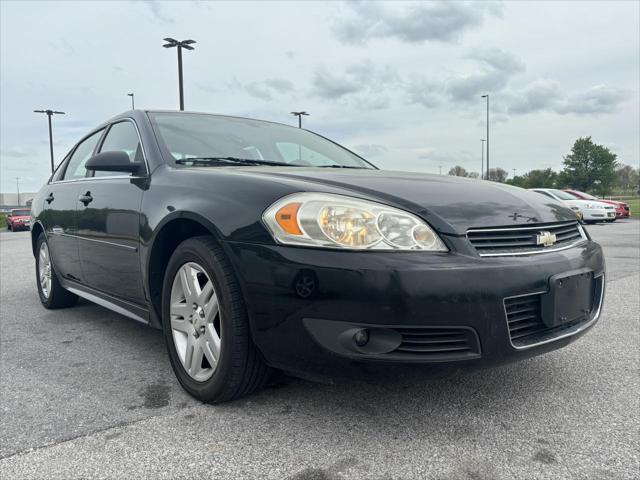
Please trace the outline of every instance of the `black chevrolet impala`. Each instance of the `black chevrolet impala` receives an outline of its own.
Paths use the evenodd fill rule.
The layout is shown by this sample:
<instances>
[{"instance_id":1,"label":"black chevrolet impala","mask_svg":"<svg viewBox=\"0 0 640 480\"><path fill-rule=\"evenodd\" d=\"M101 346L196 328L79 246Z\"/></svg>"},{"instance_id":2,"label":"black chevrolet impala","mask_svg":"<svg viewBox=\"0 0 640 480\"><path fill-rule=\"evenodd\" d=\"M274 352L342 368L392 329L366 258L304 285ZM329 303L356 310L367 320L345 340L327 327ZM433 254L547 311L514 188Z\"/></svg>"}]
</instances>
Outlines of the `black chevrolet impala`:
<instances>
[{"instance_id":1,"label":"black chevrolet impala","mask_svg":"<svg viewBox=\"0 0 640 480\"><path fill-rule=\"evenodd\" d=\"M39 296L45 308L70 307L79 296L163 331L171 363L183 388L202 401L220 402L248 394L264 385L273 369L315 377L439 364L495 364L525 358L567 345L590 328L599 318L604 294L604 262L601 247L592 241L569 208L537 193L487 181L380 170L347 149L312 132L275 123L235 117L167 111L129 111L114 118L87 134L69 153L32 203L32 240Z\"/></svg>"}]
</instances>

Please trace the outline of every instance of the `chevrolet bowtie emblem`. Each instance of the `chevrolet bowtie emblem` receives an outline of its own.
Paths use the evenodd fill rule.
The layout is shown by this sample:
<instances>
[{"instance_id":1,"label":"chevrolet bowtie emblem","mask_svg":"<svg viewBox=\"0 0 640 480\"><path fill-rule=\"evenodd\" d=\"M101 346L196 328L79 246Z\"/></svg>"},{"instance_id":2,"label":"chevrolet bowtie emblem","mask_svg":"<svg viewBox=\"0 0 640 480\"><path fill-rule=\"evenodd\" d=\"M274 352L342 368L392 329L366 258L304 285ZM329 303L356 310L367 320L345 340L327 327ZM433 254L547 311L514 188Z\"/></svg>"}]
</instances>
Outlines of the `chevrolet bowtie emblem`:
<instances>
[{"instance_id":1,"label":"chevrolet bowtie emblem","mask_svg":"<svg viewBox=\"0 0 640 480\"><path fill-rule=\"evenodd\" d=\"M548 231L542 231L537 235L536 240L537 245L542 245L546 247L554 245L556 241L556 235Z\"/></svg>"}]
</instances>

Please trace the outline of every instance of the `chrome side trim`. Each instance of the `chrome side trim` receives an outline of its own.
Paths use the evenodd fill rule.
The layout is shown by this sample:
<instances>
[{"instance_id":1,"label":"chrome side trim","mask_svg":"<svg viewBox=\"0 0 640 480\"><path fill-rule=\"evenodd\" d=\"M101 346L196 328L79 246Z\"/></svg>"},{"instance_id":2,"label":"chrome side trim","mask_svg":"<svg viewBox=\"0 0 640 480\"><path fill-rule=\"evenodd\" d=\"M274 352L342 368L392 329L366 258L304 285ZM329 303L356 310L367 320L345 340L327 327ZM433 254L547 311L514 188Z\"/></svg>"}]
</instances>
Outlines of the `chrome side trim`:
<instances>
[{"instance_id":1,"label":"chrome side trim","mask_svg":"<svg viewBox=\"0 0 640 480\"><path fill-rule=\"evenodd\" d=\"M515 346L512 341L509 331L508 315L507 314L505 301L510 299L543 294L548 292L546 290L526 294L507 297L503 298L503 306L509 341L512 347L516 350L525 350L560 340L577 334L589 328L596 323L600 316L604 299L606 281L604 272L599 275L594 276L594 280L598 278L602 277L602 287L598 304L596 311L592 318L588 321L576 326L562 334L556 337L530 344L521 346Z\"/></svg>"},{"instance_id":2,"label":"chrome side trim","mask_svg":"<svg viewBox=\"0 0 640 480\"><path fill-rule=\"evenodd\" d=\"M130 250L137 251L139 248L126 245L116 243L103 240L96 239L75 235L63 233L59 233L54 230L52 233L56 235L68 237L93 242L100 243L112 246Z\"/></svg>"},{"instance_id":3,"label":"chrome side trim","mask_svg":"<svg viewBox=\"0 0 640 480\"><path fill-rule=\"evenodd\" d=\"M150 323L145 319L135 314L126 309L104 299L80 289L73 287L67 287L67 290L79 296L99 305L117 313L142 323L146 324Z\"/></svg>"},{"instance_id":4,"label":"chrome side trim","mask_svg":"<svg viewBox=\"0 0 640 480\"><path fill-rule=\"evenodd\" d=\"M466 237L480 257L505 257L512 256L535 255L562 251L572 248L588 240L583 227L579 223L573 222L568 222L550 225L546 225L529 227L517 227L486 229L471 229L467 231ZM549 227L559 228L576 225L580 234L581 238L570 244L559 247L554 247L535 250L530 250L514 252L480 253L472 243L468 236L469 233L486 232L512 231L514 232L524 230L543 230Z\"/></svg>"}]
</instances>

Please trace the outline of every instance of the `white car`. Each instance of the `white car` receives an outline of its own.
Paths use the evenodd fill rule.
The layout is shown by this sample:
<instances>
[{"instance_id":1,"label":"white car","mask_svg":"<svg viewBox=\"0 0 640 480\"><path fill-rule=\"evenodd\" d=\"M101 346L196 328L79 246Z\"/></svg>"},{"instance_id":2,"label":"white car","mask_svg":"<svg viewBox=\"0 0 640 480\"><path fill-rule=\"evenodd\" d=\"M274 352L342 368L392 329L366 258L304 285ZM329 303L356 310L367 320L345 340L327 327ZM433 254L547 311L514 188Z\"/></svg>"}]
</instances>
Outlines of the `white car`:
<instances>
[{"instance_id":1,"label":"white car","mask_svg":"<svg viewBox=\"0 0 640 480\"><path fill-rule=\"evenodd\" d=\"M530 189L565 204L574 210L578 209L582 215L582 218L585 223L593 223L603 221L614 221L616 218L615 206L596 201L578 199L574 196L561 190L544 188L535 188Z\"/></svg>"}]
</instances>

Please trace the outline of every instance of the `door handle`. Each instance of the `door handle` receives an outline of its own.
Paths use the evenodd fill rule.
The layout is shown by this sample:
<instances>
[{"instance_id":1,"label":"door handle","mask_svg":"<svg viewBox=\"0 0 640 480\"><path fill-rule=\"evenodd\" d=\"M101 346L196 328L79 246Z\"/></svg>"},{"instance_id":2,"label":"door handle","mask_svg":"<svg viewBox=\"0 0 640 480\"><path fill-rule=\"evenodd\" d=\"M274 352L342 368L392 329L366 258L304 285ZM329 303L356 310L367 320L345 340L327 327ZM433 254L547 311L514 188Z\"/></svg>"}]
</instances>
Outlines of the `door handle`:
<instances>
[{"instance_id":1,"label":"door handle","mask_svg":"<svg viewBox=\"0 0 640 480\"><path fill-rule=\"evenodd\" d=\"M54 198L53 192L50 192L48 196L46 198L45 196L45 200L48 204L52 204L50 203L53 202Z\"/></svg>"},{"instance_id":2,"label":"door handle","mask_svg":"<svg viewBox=\"0 0 640 480\"><path fill-rule=\"evenodd\" d=\"M79 201L83 203L86 207L93 199L89 190L86 194L82 195L79 196Z\"/></svg>"}]
</instances>

